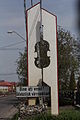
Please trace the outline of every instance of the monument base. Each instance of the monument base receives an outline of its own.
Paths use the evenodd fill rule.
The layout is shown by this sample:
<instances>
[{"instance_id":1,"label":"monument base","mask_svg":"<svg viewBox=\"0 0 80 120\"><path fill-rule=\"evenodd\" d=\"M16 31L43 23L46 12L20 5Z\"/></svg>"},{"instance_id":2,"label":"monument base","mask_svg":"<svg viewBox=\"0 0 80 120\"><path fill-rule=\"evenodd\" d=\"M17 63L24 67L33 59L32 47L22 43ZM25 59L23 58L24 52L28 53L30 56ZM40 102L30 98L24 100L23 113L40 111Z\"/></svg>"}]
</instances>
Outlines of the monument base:
<instances>
[{"instance_id":1,"label":"monument base","mask_svg":"<svg viewBox=\"0 0 80 120\"><path fill-rule=\"evenodd\" d=\"M32 105L30 106L35 105L36 105L36 98L29 98L28 101L28 105Z\"/></svg>"}]
</instances>

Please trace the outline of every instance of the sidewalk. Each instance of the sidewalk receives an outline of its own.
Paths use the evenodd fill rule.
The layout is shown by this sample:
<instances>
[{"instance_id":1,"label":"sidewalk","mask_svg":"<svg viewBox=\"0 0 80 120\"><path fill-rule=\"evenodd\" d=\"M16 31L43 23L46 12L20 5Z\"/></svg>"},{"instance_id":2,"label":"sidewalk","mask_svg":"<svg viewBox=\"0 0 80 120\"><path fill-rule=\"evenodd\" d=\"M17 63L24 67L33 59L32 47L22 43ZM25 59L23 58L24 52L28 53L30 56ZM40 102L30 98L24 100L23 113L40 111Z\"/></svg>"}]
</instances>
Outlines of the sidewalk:
<instances>
[{"instance_id":1,"label":"sidewalk","mask_svg":"<svg viewBox=\"0 0 80 120\"><path fill-rule=\"evenodd\" d=\"M1 115L0 116L0 120L4 120L7 119L5 120L9 119L13 118L13 117L18 111L18 109L13 106L9 106L9 108L7 112L5 112Z\"/></svg>"}]
</instances>

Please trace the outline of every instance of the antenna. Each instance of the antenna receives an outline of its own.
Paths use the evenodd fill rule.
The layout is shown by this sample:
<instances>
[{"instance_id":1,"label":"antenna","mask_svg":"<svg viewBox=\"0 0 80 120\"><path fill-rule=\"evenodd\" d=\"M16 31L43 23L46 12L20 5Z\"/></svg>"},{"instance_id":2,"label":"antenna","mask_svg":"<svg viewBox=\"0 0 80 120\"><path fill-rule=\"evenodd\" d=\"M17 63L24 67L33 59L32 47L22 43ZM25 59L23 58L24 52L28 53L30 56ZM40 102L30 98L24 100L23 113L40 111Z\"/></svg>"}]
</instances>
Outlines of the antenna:
<instances>
[{"instance_id":1,"label":"antenna","mask_svg":"<svg viewBox=\"0 0 80 120\"><path fill-rule=\"evenodd\" d=\"M40 0L40 41L42 39L43 41L43 31L42 18L42 0ZM42 80L42 87L43 85L43 68L41 68ZM43 102L43 97L42 99L42 104Z\"/></svg>"},{"instance_id":2,"label":"antenna","mask_svg":"<svg viewBox=\"0 0 80 120\"><path fill-rule=\"evenodd\" d=\"M42 0L40 0L40 34L42 38L43 36L43 31L42 18Z\"/></svg>"},{"instance_id":3,"label":"antenna","mask_svg":"<svg viewBox=\"0 0 80 120\"><path fill-rule=\"evenodd\" d=\"M40 8L42 8L42 0L40 0Z\"/></svg>"},{"instance_id":4,"label":"antenna","mask_svg":"<svg viewBox=\"0 0 80 120\"><path fill-rule=\"evenodd\" d=\"M40 17L41 27L42 25L42 0L40 0Z\"/></svg>"},{"instance_id":5,"label":"antenna","mask_svg":"<svg viewBox=\"0 0 80 120\"><path fill-rule=\"evenodd\" d=\"M33 0L31 0L31 6L33 6Z\"/></svg>"}]
</instances>

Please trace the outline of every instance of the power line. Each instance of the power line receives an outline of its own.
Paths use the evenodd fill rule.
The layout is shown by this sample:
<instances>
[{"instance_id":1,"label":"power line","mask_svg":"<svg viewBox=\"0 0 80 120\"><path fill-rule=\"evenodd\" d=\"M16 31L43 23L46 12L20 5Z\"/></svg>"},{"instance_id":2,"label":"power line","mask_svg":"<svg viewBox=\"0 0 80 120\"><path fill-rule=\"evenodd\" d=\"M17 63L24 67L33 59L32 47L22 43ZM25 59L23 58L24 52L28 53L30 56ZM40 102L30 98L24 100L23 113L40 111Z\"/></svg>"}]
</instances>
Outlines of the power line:
<instances>
[{"instance_id":1,"label":"power line","mask_svg":"<svg viewBox=\"0 0 80 120\"><path fill-rule=\"evenodd\" d=\"M13 46L20 44L26 41L21 41L19 42L18 42L11 44L4 46L0 47L0 49Z\"/></svg>"},{"instance_id":2,"label":"power line","mask_svg":"<svg viewBox=\"0 0 80 120\"><path fill-rule=\"evenodd\" d=\"M0 50L5 51L6 50L10 51L15 50L13 51L18 50L26 50L23 48L0 48Z\"/></svg>"},{"instance_id":3,"label":"power line","mask_svg":"<svg viewBox=\"0 0 80 120\"><path fill-rule=\"evenodd\" d=\"M0 76L8 76L13 75L17 75L17 73L1 73Z\"/></svg>"}]
</instances>

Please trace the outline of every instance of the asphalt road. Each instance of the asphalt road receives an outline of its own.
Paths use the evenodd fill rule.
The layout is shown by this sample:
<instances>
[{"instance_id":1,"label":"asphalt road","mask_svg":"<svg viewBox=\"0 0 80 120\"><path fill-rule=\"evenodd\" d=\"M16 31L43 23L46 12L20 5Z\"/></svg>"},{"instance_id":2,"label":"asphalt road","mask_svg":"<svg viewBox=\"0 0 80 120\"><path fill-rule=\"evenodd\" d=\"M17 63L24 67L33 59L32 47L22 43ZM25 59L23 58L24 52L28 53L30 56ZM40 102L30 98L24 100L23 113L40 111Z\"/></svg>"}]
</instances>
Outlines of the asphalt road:
<instances>
[{"instance_id":1,"label":"asphalt road","mask_svg":"<svg viewBox=\"0 0 80 120\"><path fill-rule=\"evenodd\" d=\"M16 99L15 95L7 95L9 96L0 97L0 120L9 120L7 119L12 118L13 115L18 111L16 105L17 107L18 102L17 97Z\"/></svg>"}]
</instances>

